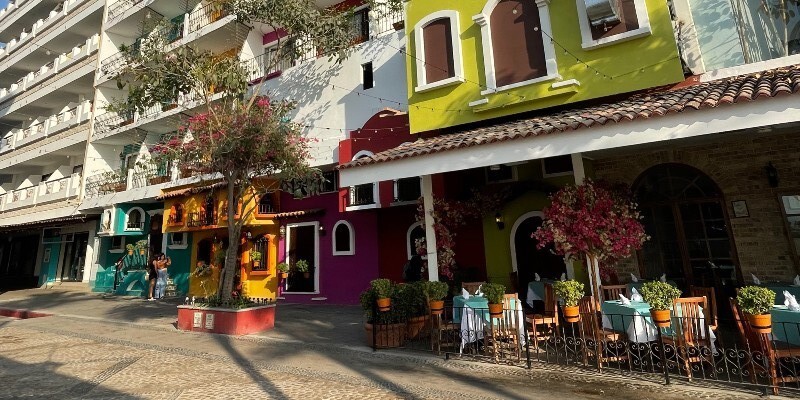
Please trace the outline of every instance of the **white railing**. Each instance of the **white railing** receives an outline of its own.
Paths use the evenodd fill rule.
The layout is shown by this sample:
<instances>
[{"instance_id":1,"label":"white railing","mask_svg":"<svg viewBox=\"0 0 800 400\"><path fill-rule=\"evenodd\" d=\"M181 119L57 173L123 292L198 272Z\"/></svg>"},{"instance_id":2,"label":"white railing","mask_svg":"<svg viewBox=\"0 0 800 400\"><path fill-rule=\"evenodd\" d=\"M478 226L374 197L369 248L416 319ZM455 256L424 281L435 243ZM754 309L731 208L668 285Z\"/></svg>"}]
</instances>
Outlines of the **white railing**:
<instances>
[{"instance_id":1,"label":"white railing","mask_svg":"<svg viewBox=\"0 0 800 400\"><path fill-rule=\"evenodd\" d=\"M25 0L17 0L15 1L9 1L5 8L3 8L0 12L0 22L14 11L18 9L23 4L27 1Z\"/></svg>"},{"instance_id":2,"label":"white railing","mask_svg":"<svg viewBox=\"0 0 800 400\"><path fill-rule=\"evenodd\" d=\"M63 131L69 128L90 120L92 109L92 104L90 100L86 100L74 107L54 115L42 119L37 118L38 121L25 128L21 128L13 129L0 143L0 153L16 149L49 136Z\"/></svg>"},{"instance_id":3,"label":"white railing","mask_svg":"<svg viewBox=\"0 0 800 400\"><path fill-rule=\"evenodd\" d=\"M66 0L58 5L54 10L52 10L46 18L37 20L32 27L24 29L19 36L9 41L3 49L0 49L0 60L1 60L14 52L40 33L55 25L56 22L62 19L75 9L88 0Z\"/></svg>"},{"instance_id":4,"label":"white railing","mask_svg":"<svg viewBox=\"0 0 800 400\"><path fill-rule=\"evenodd\" d=\"M69 52L58 55L56 58L43 66L36 71L31 72L23 77L7 88L0 88L0 103L7 101L15 97L29 89L33 88L43 81L55 75L71 66L77 62L91 55L97 51L99 47L99 34L96 34L86 40L86 41L75 47Z\"/></svg>"},{"instance_id":5,"label":"white railing","mask_svg":"<svg viewBox=\"0 0 800 400\"><path fill-rule=\"evenodd\" d=\"M8 211L20 208L69 198L78 196L80 190L81 180L81 173L74 173L69 176L63 178L42 182L38 184L10 191L0 197L0 211Z\"/></svg>"}]
</instances>

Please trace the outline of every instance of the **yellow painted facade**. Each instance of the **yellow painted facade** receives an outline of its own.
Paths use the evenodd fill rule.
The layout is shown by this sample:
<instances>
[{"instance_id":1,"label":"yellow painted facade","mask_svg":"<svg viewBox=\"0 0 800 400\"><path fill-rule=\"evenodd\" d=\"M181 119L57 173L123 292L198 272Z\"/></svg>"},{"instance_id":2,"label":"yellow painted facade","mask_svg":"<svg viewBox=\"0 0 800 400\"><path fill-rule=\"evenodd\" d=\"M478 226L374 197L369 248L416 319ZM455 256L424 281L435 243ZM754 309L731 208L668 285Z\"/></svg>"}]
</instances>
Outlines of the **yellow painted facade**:
<instances>
[{"instance_id":1,"label":"yellow painted facade","mask_svg":"<svg viewBox=\"0 0 800 400\"><path fill-rule=\"evenodd\" d=\"M407 62L410 125L412 134L460 125L541 109L676 83L683 80L683 73L667 3L662 0L636 0L646 6L646 15L649 19L650 32L623 40L617 40L598 46L585 48L578 17L578 3L585 0L531 0L531 3L547 4L557 73L555 78L496 91L487 85L486 68L484 60L485 45L479 21L485 7L495 5L498 0L408 0L406 10L406 21L409 55ZM458 14L458 37L452 39L460 41L461 60L454 60L463 66L460 82L417 92L417 87L426 84L418 78L418 63L424 63L424 54L416 54L416 42L421 31L413 29L421 22L425 23L434 15Z\"/></svg>"}]
</instances>

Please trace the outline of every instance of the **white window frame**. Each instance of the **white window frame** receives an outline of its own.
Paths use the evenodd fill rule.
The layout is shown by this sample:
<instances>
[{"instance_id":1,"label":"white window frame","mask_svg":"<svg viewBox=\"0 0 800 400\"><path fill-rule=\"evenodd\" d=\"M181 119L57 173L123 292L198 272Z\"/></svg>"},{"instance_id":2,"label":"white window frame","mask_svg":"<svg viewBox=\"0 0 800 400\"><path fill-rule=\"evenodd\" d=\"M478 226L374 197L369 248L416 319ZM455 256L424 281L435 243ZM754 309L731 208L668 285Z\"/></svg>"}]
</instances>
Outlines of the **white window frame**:
<instances>
[{"instance_id":1,"label":"white window frame","mask_svg":"<svg viewBox=\"0 0 800 400\"><path fill-rule=\"evenodd\" d=\"M310 266L314 268L314 286L315 290L312 292L290 292L286 291L288 282L284 282L283 295L298 295L319 294L320 271L319 264L321 256L319 249L320 247L319 222L308 222L287 224L286 228L285 245L286 263L291 265L293 261L289 257L291 241L290 229L305 226L314 226L315 244L315 265Z\"/></svg>"},{"instance_id":2,"label":"white window frame","mask_svg":"<svg viewBox=\"0 0 800 400\"><path fill-rule=\"evenodd\" d=\"M407 256L410 261L412 256L416 254L413 249L415 249L415 245L411 245L411 232L417 227L423 227L424 231L423 221L419 221L414 223L409 227L405 236L405 245L407 252ZM424 260L427 260L427 255L423 255L420 257Z\"/></svg>"},{"instance_id":3,"label":"white window frame","mask_svg":"<svg viewBox=\"0 0 800 400\"><path fill-rule=\"evenodd\" d=\"M126 251L125 250L126 241L124 236L113 236L111 237L110 238L111 242L110 243L108 252L112 254L120 254ZM120 247L118 248L113 247L113 240L116 238L120 238Z\"/></svg>"},{"instance_id":4,"label":"white window frame","mask_svg":"<svg viewBox=\"0 0 800 400\"><path fill-rule=\"evenodd\" d=\"M340 220L333 225L332 232L332 248L333 256L348 256L355 255L355 243L354 230L352 224L348 221L344 220ZM346 251L337 251L337 236L336 231L340 225L344 225L348 227L349 233L350 250Z\"/></svg>"},{"instance_id":5,"label":"white window frame","mask_svg":"<svg viewBox=\"0 0 800 400\"><path fill-rule=\"evenodd\" d=\"M447 86L459 84L465 82L463 75L463 61L460 36L460 21L458 11L452 10L441 10L425 17L416 24L414 28L415 49L416 55L417 86L415 88L415 92L420 93ZM450 19L450 36L453 48L454 72L454 76L437 82L428 83L426 74L425 63L425 53L423 29L431 23L441 19Z\"/></svg>"},{"instance_id":6,"label":"white window frame","mask_svg":"<svg viewBox=\"0 0 800 400\"><path fill-rule=\"evenodd\" d=\"M358 206L348 206L344 209L347 211L354 211L358 210L380 208L379 186L378 182L373 182L373 197L374 201L373 204L362 205ZM375 156L373 152L366 150L361 150L352 157L351 161L354 161L360 158L370 156L370 157ZM348 198L347 200L349 204L350 189L352 191L352 187L348 187Z\"/></svg>"},{"instance_id":7,"label":"white window frame","mask_svg":"<svg viewBox=\"0 0 800 400\"><path fill-rule=\"evenodd\" d=\"M188 241L187 232L174 232L169 234L169 243L167 247L168 249L179 250L188 249ZM182 242L173 242L173 235L177 233L181 233L183 237Z\"/></svg>"},{"instance_id":8,"label":"white window frame","mask_svg":"<svg viewBox=\"0 0 800 400\"><path fill-rule=\"evenodd\" d=\"M576 0L579 23L582 39L582 48L586 50L591 50L618 43L650 35L651 31L650 22L645 0L634 0L634 4L639 27L637 29L602 38L595 40L592 36L591 28L585 6L585 0Z\"/></svg>"},{"instance_id":9,"label":"white window frame","mask_svg":"<svg viewBox=\"0 0 800 400\"><path fill-rule=\"evenodd\" d=\"M511 169L512 176L510 179L491 181L489 177L489 171L491 168L491 166L484 168L484 172L486 184L498 184L514 182L518 181L518 172L517 165L502 164Z\"/></svg>"},{"instance_id":10,"label":"white window frame","mask_svg":"<svg viewBox=\"0 0 800 400\"><path fill-rule=\"evenodd\" d=\"M575 167L573 163L572 167L572 170L570 171L554 173L547 173L545 162L544 158L539 161L541 162L542 174L543 178L550 178L566 176L570 176L574 175L574 169Z\"/></svg>"},{"instance_id":11,"label":"white window frame","mask_svg":"<svg viewBox=\"0 0 800 400\"><path fill-rule=\"evenodd\" d=\"M146 214L144 210L140 207L133 207L127 211L125 215L124 227L124 231L128 231L143 232L144 230L144 225L146 222ZM129 228L128 226L130 214L134 211L139 211L141 218L142 228Z\"/></svg>"},{"instance_id":12,"label":"white window frame","mask_svg":"<svg viewBox=\"0 0 800 400\"><path fill-rule=\"evenodd\" d=\"M491 94L560 78L557 67L555 46L549 38L553 36L549 8L550 0L535 0L539 9L540 27L542 31L542 38L546 69L546 75L536 78L503 86L497 87L490 21L492 12L501 0L488 0L481 13L472 17L481 29L481 41L483 50L484 68L487 89L482 91L481 95Z\"/></svg>"}]
</instances>

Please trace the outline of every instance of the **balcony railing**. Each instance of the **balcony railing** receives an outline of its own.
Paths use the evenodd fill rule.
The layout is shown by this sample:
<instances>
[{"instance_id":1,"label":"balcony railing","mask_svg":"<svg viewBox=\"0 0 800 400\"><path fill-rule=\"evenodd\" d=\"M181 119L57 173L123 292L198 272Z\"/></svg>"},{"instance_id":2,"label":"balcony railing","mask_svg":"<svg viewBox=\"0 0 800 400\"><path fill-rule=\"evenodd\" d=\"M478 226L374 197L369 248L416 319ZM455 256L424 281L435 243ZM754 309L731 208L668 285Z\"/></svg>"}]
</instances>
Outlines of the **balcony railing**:
<instances>
[{"instance_id":1,"label":"balcony railing","mask_svg":"<svg viewBox=\"0 0 800 400\"><path fill-rule=\"evenodd\" d=\"M13 2L9 1L6 7L0 10L0 22L20 8L27 0L18 0Z\"/></svg>"},{"instance_id":2,"label":"balcony railing","mask_svg":"<svg viewBox=\"0 0 800 400\"><path fill-rule=\"evenodd\" d=\"M129 230L143 230L144 228L144 222L132 221L128 221L126 225L126 229Z\"/></svg>"},{"instance_id":3,"label":"balcony railing","mask_svg":"<svg viewBox=\"0 0 800 400\"><path fill-rule=\"evenodd\" d=\"M215 213L202 211L203 212L187 213L187 227L195 227L212 226L217 224L216 221L217 217Z\"/></svg>"},{"instance_id":4,"label":"balcony railing","mask_svg":"<svg viewBox=\"0 0 800 400\"><path fill-rule=\"evenodd\" d=\"M354 186L349 189L350 198L349 201L349 206L362 206L375 204L375 199L374 194L375 184L364 184L362 185Z\"/></svg>"},{"instance_id":5,"label":"balcony railing","mask_svg":"<svg viewBox=\"0 0 800 400\"><path fill-rule=\"evenodd\" d=\"M169 165L148 164L143 167L138 167L135 169L130 171L131 177L131 188L139 188L169 182L171 177Z\"/></svg>"},{"instance_id":6,"label":"balcony railing","mask_svg":"<svg viewBox=\"0 0 800 400\"><path fill-rule=\"evenodd\" d=\"M108 6L107 22L112 22L124 14L125 12L143 1L144 0L119 0Z\"/></svg>"},{"instance_id":7,"label":"balcony railing","mask_svg":"<svg viewBox=\"0 0 800 400\"><path fill-rule=\"evenodd\" d=\"M100 68L99 75L104 78L111 78L115 76L126 64L125 55L121 52L119 52L102 60L100 64Z\"/></svg>"},{"instance_id":8,"label":"balcony railing","mask_svg":"<svg viewBox=\"0 0 800 400\"><path fill-rule=\"evenodd\" d=\"M28 42L39 34L54 26L56 22L62 19L69 14L72 10L77 9L80 5L89 0L66 0L53 9L45 19L40 19L31 27L23 29L19 36L9 41L4 48L0 49L0 60L21 48L23 44Z\"/></svg>"},{"instance_id":9,"label":"balcony railing","mask_svg":"<svg viewBox=\"0 0 800 400\"><path fill-rule=\"evenodd\" d=\"M78 196L81 182L81 173L74 173L71 175L60 179L56 179L39 183L39 184L13 190L3 196L0 202L0 211L7 211L28 206L50 202Z\"/></svg>"},{"instance_id":10,"label":"balcony railing","mask_svg":"<svg viewBox=\"0 0 800 400\"><path fill-rule=\"evenodd\" d=\"M90 101L87 100L82 103L74 107L57 114L46 117L42 117L36 118L31 126L23 128L12 129L0 144L0 153L16 149L49 136L63 131L84 122L88 121L91 117L92 105Z\"/></svg>"},{"instance_id":11,"label":"balcony railing","mask_svg":"<svg viewBox=\"0 0 800 400\"><path fill-rule=\"evenodd\" d=\"M188 21L188 31L191 33L198 31L204 27L222 19L228 15L226 11L218 5L211 3L204 5L198 9L189 14Z\"/></svg>"},{"instance_id":12,"label":"balcony railing","mask_svg":"<svg viewBox=\"0 0 800 400\"><path fill-rule=\"evenodd\" d=\"M85 192L86 197L93 197L102 196L107 194L125 191L127 188L127 183L124 175L114 172L103 172L89 177L86 179Z\"/></svg>"}]
</instances>

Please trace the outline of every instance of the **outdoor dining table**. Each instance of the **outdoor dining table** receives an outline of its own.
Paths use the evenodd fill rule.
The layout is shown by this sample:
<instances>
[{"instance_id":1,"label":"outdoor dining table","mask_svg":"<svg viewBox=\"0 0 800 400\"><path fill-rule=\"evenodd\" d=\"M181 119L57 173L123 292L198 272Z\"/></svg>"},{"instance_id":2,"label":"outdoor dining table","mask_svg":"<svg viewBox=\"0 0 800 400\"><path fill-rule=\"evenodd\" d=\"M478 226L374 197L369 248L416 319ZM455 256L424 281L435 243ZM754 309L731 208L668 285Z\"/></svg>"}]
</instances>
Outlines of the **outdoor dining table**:
<instances>
[{"instance_id":1,"label":"outdoor dining table","mask_svg":"<svg viewBox=\"0 0 800 400\"><path fill-rule=\"evenodd\" d=\"M468 344L484 338L484 330L490 320L490 316L488 308L488 300L481 296L470 296L469 300L461 296L453 296L453 322L459 324L461 332L461 343L460 352ZM512 300L511 305L515 312L520 343L525 343L524 326L524 315L522 310L521 301L516 301ZM511 314L512 310L504 310L503 318L509 319L514 318Z\"/></svg>"},{"instance_id":2,"label":"outdoor dining table","mask_svg":"<svg viewBox=\"0 0 800 400\"><path fill-rule=\"evenodd\" d=\"M797 346L800 346L800 311L795 311L789 310L785 305L776 305L771 312L773 328L772 329L773 338L775 341L782 342Z\"/></svg>"},{"instance_id":3,"label":"outdoor dining table","mask_svg":"<svg viewBox=\"0 0 800 400\"><path fill-rule=\"evenodd\" d=\"M637 282L631 282L627 284L627 288L629 294L633 291L630 289L634 288L640 293L641 293L641 289L645 282L647 281L641 281L641 280ZM677 287L677 284L673 281L668 279L667 283L673 287Z\"/></svg>"},{"instance_id":4,"label":"outdoor dining table","mask_svg":"<svg viewBox=\"0 0 800 400\"><path fill-rule=\"evenodd\" d=\"M776 296L775 304L780 305L784 305L785 297L783 293L785 291L787 291L795 297L800 298L800 286L795 286L789 283L765 283L763 286L775 292Z\"/></svg>"},{"instance_id":5,"label":"outdoor dining table","mask_svg":"<svg viewBox=\"0 0 800 400\"><path fill-rule=\"evenodd\" d=\"M620 300L604 301L601 305L603 327L614 331L626 333L629 341L637 343L644 343L658 340L658 329L653 322L650 313L650 305L645 302L632 302L629 304L623 304ZM672 315L672 327L663 329L661 333L665 336L675 336L675 331L673 327L680 326L680 316ZM712 346L716 338L714 332L710 330L709 335ZM705 332L703 332L701 337L705 337ZM704 317L701 310L701 317Z\"/></svg>"}]
</instances>

